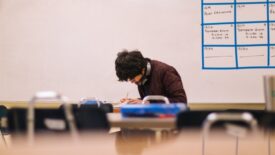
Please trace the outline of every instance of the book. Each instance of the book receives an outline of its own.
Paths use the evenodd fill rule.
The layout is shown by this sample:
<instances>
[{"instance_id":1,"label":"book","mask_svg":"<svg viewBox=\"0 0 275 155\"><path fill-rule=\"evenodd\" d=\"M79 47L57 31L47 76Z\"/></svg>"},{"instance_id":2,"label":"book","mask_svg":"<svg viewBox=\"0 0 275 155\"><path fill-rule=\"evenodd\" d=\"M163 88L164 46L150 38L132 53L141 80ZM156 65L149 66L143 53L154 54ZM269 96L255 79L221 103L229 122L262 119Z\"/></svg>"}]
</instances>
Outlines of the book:
<instances>
[{"instance_id":1,"label":"book","mask_svg":"<svg viewBox=\"0 0 275 155\"><path fill-rule=\"evenodd\" d=\"M275 111L275 75L265 75L264 78L264 88L265 102L265 106L267 111Z\"/></svg>"}]
</instances>

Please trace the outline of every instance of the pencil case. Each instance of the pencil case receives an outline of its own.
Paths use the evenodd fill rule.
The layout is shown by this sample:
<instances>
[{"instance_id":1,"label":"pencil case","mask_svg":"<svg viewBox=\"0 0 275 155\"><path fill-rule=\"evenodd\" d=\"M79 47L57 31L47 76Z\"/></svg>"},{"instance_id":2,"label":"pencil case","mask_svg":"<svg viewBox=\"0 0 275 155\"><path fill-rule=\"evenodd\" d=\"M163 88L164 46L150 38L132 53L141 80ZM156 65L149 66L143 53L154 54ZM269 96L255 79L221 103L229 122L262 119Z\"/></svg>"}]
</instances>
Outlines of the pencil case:
<instances>
[{"instance_id":1,"label":"pencil case","mask_svg":"<svg viewBox=\"0 0 275 155\"><path fill-rule=\"evenodd\" d=\"M159 104L153 103L155 104L137 104L131 105L129 104L121 106L121 107L120 111L123 117L175 117L179 112L188 110L187 106L185 104L181 103L163 104Z\"/></svg>"}]
</instances>

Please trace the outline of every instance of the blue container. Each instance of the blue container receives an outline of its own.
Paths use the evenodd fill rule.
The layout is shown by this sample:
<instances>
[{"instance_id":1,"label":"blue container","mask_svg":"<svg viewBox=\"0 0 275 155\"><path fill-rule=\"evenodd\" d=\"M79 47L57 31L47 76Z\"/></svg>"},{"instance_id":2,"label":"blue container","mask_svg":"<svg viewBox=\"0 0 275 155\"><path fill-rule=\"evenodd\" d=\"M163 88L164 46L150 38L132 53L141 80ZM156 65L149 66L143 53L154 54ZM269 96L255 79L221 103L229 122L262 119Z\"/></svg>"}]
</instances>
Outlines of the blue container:
<instances>
[{"instance_id":1,"label":"blue container","mask_svg":"<svg viewBox=\"0 0 275 155\"><path fill-rule=\"evenodd\" d=\"M120 111L123 117L159 117L172 116L170 117L176 116L179 112L188 110L187 106L186 105L181 103L176 103L178 104L137 104L129 105L131 104L121 106Z\"/></svg>"}]
</instances>

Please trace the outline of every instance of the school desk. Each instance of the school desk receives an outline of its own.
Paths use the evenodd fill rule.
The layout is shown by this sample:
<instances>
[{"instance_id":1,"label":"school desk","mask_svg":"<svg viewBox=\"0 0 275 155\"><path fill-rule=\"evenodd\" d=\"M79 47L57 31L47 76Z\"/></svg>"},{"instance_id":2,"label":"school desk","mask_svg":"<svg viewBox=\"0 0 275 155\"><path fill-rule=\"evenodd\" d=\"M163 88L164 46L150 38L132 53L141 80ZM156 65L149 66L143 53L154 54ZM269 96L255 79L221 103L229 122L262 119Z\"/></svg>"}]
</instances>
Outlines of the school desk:
<instances>
[{"instance_id":1,"label":"school desk","mask_svg":"<svg viewBox=\"0 0 275 155\"><path fill-rule=\"evenodd\" d=\"M203 150L202 143L202 136L200 131L194 130L190 131L181 131L179 135L173 136L161 141L156 141L147 134L137 134L134 131L134 136L128 133L124 135L114 134L87 133L81 136L76 140L71 139L69 136L61 137L63 136L57 136L53 137L49 136L38 137L36 143L32 146L28 146L25 139L20 139L10 146L6 148L0 147L1 155L55 155L90 155L94 154L109 155L131 154L142 155L180 155L184 154L189 155L202 155ZM204 155L235 155L236 151L236 140L234 137L230 136L223 132L218 133L211 133L205 141L204 150ZM247 135L246 137L240 138L238 142L239 144L237 150L238 155L263 155L274 154L273 150L274 146L274 135L271 142L271 150L268 150L268 144L266 135L262 133L259 133L255 135Z\"/></svg>"}]
</instances>

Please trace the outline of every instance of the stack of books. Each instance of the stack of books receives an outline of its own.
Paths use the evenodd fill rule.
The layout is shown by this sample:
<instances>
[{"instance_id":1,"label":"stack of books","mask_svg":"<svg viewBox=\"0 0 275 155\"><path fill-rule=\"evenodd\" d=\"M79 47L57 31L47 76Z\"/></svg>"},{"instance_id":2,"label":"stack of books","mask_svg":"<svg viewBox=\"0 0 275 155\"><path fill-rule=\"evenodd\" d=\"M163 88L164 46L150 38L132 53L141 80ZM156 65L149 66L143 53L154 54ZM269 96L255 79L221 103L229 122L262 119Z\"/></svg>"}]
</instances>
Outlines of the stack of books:
<instances>
[{"instance_id":1,"label":"stack of books","mask_svg":"<svg viewBox=\"0 0 275 155\"><path fill-rule=\"evenodd\" d=\"M266 110L269 111L275 111L275 75L265 75L264 78L264 90L265 98Z\"/></svg>"}]
</instances>

